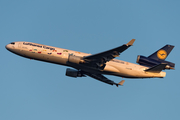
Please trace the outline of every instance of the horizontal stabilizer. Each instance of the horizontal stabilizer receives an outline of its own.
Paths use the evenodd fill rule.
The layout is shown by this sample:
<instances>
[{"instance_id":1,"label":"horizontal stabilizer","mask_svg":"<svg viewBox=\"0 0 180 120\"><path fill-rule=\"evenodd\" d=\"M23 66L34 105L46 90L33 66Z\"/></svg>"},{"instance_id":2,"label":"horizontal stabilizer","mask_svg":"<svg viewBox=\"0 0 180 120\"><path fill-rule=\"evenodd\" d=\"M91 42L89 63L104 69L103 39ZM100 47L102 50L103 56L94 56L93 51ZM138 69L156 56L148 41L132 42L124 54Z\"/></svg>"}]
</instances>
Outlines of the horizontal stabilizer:
<instances>
[{"instance_id":1,"label":"horizontal stabilizer","mask_svg":"<svg viewBox=\"0 0 180 120\"><path fill-rule=\"evenodd\" d=\"M161 64L157 65L146 70L144 71L148 72L159 73L164 69L165 69L165 68L167 64Z\"/></svg>"}]
</instances>

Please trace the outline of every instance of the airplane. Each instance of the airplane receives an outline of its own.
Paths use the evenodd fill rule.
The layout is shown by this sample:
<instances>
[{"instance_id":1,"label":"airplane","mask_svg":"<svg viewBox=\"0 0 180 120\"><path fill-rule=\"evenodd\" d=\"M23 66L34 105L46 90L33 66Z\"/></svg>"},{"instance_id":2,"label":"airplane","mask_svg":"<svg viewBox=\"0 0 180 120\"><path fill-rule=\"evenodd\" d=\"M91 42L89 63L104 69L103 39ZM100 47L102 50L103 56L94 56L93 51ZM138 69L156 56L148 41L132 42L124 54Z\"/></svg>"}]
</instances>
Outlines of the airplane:
<instances>
[{"instance_id":1,"label":"airplane","mask_svg":"<svg viewBox=\"0 0 180 120\"><path fill-rule=\"evenodd\" d=\"M160 49L155 52L151 55L147 57L140 55L138 55L137 59L136 64L116 59L114 59L131 46L132 46L135 40L136 39L133 39L127 43L120 46L100 53L94 54L89 54L85 53L61 48L40 44L29 42L19 41L21 42L12 42L9 44L5 46L7 50L17 55L27 58L46 62L67 66L73 68L67 68L66 71L66 76L77 78L78 77L84 77L88 76L100 81L106 83L110 85L122 86L125 81L126 80L123 80L118 83L115 82L111 80L104 76L105 75L112 75L125 78L163 78L166 76L166 72L161 71L167 69L174 69L175 65L176 64L171 62L165 61L165 60L171 51L174 47L173 45L166 45Z\"/></svg>"}]
</instances>

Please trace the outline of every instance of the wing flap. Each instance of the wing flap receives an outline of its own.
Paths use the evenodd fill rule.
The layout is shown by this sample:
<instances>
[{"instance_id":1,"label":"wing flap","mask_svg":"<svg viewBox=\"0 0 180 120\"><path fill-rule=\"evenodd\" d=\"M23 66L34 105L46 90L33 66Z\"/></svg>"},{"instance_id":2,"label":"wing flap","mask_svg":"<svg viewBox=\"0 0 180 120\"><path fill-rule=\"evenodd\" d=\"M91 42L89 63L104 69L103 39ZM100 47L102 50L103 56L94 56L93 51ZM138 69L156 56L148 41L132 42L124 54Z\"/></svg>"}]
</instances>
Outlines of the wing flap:
<instances>
[{"instance_id":1,"label":"wing flap","mask_svg":"<svg viewBox=\"0 0 180 120\"><path fill-rule=\"evenodd\" d=\"M145 69L146 72L159 73L164 69L165 69L165 68L167 64L161 64L157 65L146 70Z\"/></svg>"}]
</instances>

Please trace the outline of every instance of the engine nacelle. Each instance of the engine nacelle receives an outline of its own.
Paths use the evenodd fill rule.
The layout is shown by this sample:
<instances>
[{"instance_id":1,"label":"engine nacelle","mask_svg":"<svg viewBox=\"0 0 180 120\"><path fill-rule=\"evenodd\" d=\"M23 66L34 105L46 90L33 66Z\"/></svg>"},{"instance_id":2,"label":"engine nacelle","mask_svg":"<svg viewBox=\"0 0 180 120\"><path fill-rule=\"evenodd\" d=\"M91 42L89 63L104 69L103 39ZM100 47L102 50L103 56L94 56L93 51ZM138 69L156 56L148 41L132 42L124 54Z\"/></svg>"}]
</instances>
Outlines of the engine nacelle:
<instances>
[{"instance_id":1,"label":"engine nacelle","mask_svg":"<svg viewBox=\"0 0 180 120\"><path fill-rule=\"evenodd\" d=\"M74 69L67 68L66 71L66 76L72 77L76 77L74 78L79 77L85 77L84 73L83 75L82 72Z\"/></svg>"},{"instance_id":2,"label":"engine nacelle","mask_svg":"<svg viewBox=\"0 0 180 120\"><path fill-rule=\"evenodd\" d=\"M138 55L136 63L139 63L141 65L150 66L150 67L160 64L162 63L159 61L158 61L148 58L147 57Z\"/></svg>"},{"instance_id":3,"label":"engine nacelle","mask_svg":"<svg viewBox=\"0 0 180 120\"><path fill-rule=\"evenodd\" d=\"M79 63L83 63L82 57L79 56L69 55L68 60L68 62L79 64Z\"/></svg>"},{"instance_id":4,"label":"engine nacelle","mask_svg":"<svg viewBox=\"0 0 180 120\"><path fill-rule=\"evenodd\" d=\"M174 69L175 65L176 64L167 61L161 60L156 60L143 56L138 55L137 60L136 62L140 64L141 65L152 67L159 64L166 64L168 65L164 68L167 69Z\"/></svg>"}]
</instances>

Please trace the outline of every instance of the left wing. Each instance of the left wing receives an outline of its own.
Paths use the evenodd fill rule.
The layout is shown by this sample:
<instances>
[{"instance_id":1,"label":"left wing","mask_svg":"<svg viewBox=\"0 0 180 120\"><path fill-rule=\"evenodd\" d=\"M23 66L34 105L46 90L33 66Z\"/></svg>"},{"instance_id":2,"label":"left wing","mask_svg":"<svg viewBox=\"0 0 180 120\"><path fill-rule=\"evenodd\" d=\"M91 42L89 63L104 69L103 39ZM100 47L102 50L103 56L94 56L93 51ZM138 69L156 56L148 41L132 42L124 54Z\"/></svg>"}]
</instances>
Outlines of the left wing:
<instances>
[{"instance_id":1,"label":"left wing","mask_svg":"<svg viewBox=\"0 0 180 120\"><path fill-rule=\"evenodd\" d=\"M132 40L128 42L128 43L113 49L103 52L87 56L86 56L83 58L86 62L87 63L94 67L99 68L97 69L103 70L105 66L105 63L113 59L114 58L119 56L120 54L121 53L131 46L132 46L135 40L136 39L132 39Z\"/></svg>"},{"instance_id":2,"label":"left wing","mask_svg":"<svg viewBox=\"0 0 180 120\"><path fill-rule=\"evenodd\" d=\"M102 82L112 85L116 85L118 87L120 85L124 85L122 84L126 81L122 80L121 82L117 83L113 82L115 81L110 80L101 74L97 74L85 73L87 75Z\"/></svg>"}]
</instances>

